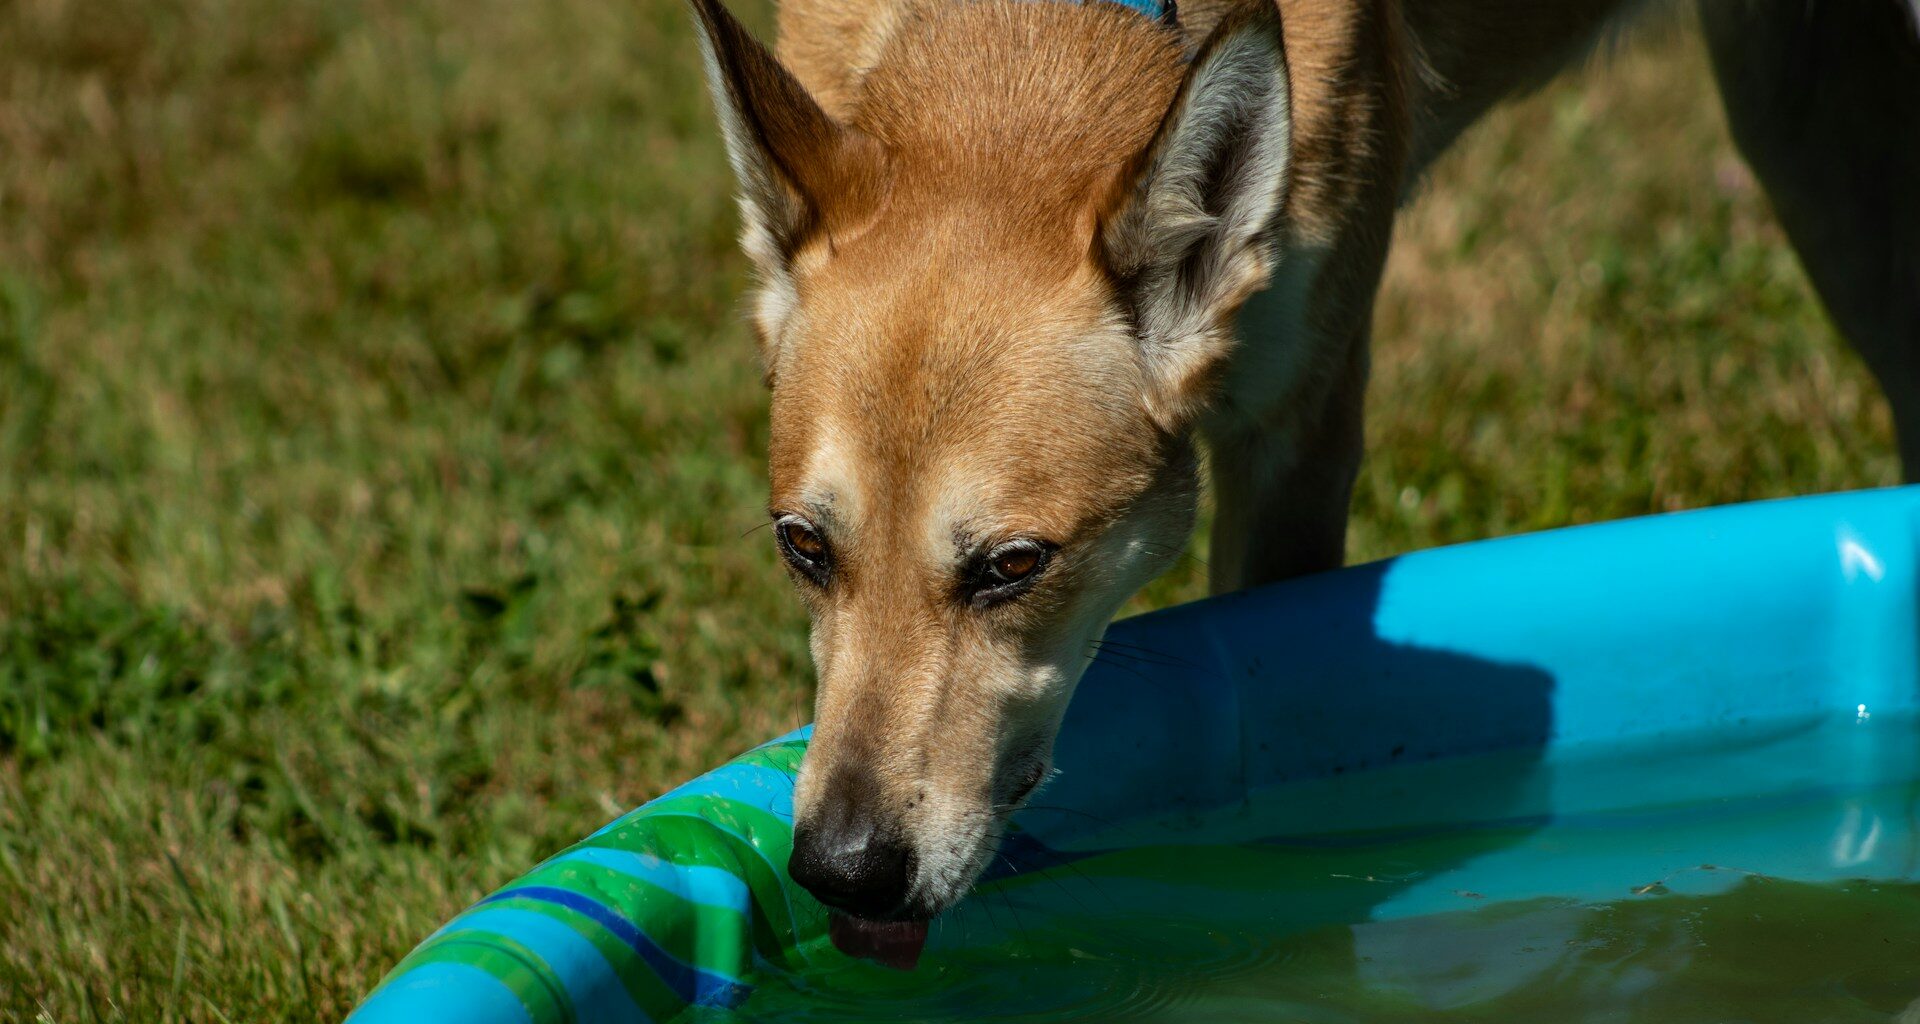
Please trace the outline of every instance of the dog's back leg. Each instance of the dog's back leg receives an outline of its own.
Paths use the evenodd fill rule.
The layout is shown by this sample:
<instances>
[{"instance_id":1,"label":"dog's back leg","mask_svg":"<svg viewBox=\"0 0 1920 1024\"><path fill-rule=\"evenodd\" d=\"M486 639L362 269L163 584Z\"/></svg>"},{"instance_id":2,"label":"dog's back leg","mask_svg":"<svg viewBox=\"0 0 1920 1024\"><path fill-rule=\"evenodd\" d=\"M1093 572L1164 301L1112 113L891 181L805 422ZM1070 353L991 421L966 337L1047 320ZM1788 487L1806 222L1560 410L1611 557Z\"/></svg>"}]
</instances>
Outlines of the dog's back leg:
<instances>
[{"instance_id":1,"label":"dog's back leg","mask_svg":"<svg viewBox=\"0 0 1920 1024\"><path fill-rule=\"evenodd\" d=\"M1891 405L1905 477L1920 481L1920 0L1701 0L1699 11L1734 140L1764 185L1809 277L1837 326L1851 339L1881 383Z\"/></svg>"}]
</instances>

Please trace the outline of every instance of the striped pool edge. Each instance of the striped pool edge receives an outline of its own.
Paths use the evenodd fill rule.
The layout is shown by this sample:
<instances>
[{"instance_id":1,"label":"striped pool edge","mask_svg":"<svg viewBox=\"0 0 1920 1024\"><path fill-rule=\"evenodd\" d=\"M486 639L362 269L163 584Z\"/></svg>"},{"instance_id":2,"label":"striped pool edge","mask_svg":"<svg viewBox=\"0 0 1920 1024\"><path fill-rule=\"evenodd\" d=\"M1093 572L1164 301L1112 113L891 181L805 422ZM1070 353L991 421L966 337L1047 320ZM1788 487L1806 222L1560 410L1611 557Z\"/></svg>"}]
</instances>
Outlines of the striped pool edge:
<instances>
[{"instance_id":1,"label":"striped pool edge","mask_svg":"<svg viewBox=\"0 0 1920 1024\"><path fill-rule=\"evenodd\" d=\"M466 910L411 951L348 1018L349 1024L561 1024L671 1021L689 1007L731 1008L745 999L761 964L795 969L826 947L826 911L790 883L785 871L792 844L792 784L811 730L804 729L769 742L611 822Z\"/></svg>"}]
</instances>

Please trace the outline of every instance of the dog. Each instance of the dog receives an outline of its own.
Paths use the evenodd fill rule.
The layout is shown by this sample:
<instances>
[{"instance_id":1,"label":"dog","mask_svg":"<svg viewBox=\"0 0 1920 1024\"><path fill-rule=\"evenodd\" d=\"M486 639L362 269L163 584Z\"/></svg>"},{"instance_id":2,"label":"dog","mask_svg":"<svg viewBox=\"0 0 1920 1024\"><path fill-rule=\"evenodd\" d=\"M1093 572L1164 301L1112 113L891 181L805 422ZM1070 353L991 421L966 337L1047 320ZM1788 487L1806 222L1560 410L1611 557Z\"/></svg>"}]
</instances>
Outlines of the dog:
<instances>
[{"instance_id":1,"label":"dog","mask_svg":"<svg viewBox=\"0 0 1920 1024\"><path fill-rule=\"evenodd\" d=\"M933 917L962 897L993 855L1006 820L1048 775L1052 740L1091 650L1123 603L1181 552L1194 524L1202 457L1209 458L1216 510L1209 558L1212 589L1227 591L1339 566L1359 458L1371 308L1397 210L1431 162L1494 103L1544 83L1642 5L1616 0L1093 0L783 0L777 55L760 45L716 0L691 0L743 217L742 244L758 277L750 314L771 392L770 513L778 549L811 613L818 721L796 788L791 877L832 910L830 934L845 952L911 967ZM1913 0L1702 0L1698 11L1731 126L1832 316L1883 382L1908 470L1920 465L1920 51Z\"/></svg>"}]
</instances>

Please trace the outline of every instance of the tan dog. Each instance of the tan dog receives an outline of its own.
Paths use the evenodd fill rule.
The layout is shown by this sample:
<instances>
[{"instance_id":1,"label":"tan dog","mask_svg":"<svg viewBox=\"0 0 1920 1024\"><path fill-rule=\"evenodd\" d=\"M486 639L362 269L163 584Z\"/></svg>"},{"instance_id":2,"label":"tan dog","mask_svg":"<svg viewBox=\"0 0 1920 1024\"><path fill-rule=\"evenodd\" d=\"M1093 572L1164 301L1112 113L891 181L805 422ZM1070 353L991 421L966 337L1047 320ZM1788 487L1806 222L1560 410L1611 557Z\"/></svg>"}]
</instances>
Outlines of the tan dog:
<instances>
[{"instance_id":1,"label":"tan dog","mask_svg":"<svg viewBox=\"0 0 1920 1024\"><path fill-rule=\"evenodd\" d=\"M1612 0L1191 0L1166 19L1098 0L786 0L777 61L712 0L694 0L760 285L753 315L772 389L771 506L778 543L812 612L819 687L816 732L797 787L793 877L836 910L834 937L848 951L910 966L932 917L961 897L995 851L1003 820L1044 779L1059 718L1110 616L1182 549L1195 519L1198 438L1211 455L1218 507L1210 565L1220 591L1338 566L1360 446L1370 309L1397 205L1423 168L1493 102L1540 83L1583 52L1628 4ZM1711 0L1701 9L1733 124L1832 310L1888 386L1908 466L1920 460L1920 52L1905 0Z\"/></svg>"}]
</instances>

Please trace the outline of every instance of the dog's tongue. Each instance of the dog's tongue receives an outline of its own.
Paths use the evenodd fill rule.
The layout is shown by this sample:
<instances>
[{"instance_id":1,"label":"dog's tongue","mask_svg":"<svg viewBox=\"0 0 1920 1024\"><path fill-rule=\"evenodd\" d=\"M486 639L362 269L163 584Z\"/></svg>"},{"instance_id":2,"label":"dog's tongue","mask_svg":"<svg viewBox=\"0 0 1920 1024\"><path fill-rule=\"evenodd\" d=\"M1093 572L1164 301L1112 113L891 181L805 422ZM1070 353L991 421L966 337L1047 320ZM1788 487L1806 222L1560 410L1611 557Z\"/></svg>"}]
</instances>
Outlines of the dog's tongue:
<instances>
[{"instance_id":1,"label":"dog's tongue","mask_svg":"<svg viewBox=\"0 0 1920 1024\"><path fill-rule=\"evenodd\" d=\"M924 921L870 921L851 917L837 913L830 914L829 935L834 946L847 955L871 960L881 965L903 971L915 969L928 935L928 923Z\"/></svg>"}]
</instances>

